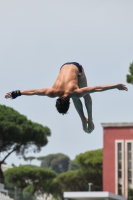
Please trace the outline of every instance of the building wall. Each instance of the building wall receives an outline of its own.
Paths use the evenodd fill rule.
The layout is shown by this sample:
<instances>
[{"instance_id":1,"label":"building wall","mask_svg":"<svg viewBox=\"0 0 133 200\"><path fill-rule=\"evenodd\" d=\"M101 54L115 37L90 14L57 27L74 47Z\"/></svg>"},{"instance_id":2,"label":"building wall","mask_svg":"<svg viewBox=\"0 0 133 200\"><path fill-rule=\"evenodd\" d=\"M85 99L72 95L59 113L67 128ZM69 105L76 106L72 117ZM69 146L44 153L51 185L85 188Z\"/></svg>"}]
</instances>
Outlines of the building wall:
<instances>
[{"instance_id":1,"label":"building wall","mask_svg":"<svg viewBox=\"0 0 133 200\"><path fill-rule=\"evenodd\" d=\"M123 186L122 195L126 197L127 195L127 191L126 193L127 188L126 183L127 179L126 172L125 173L127 159L125 155L126 155L126 148L125 150L126 141L133 141L133 127L104 127L103 132L104 136L103 149L103 191L108 191L113 193L118 194L117 191L118 190L117 185L118 162L118 158L116 150L117 144L119 141L122 145L122 180Z\"/></svg>"},{"instance_id":2,"label":"building wall","mask_svg":"<svg viewBox=\"0 0 133 200\"><path fill-rule=\"evenodd\" d=\"M9 165L2 164L1 168L3 172L9 169L10 168L12 168L12 166L7 166Z\"/></svg>"}]
</instances>

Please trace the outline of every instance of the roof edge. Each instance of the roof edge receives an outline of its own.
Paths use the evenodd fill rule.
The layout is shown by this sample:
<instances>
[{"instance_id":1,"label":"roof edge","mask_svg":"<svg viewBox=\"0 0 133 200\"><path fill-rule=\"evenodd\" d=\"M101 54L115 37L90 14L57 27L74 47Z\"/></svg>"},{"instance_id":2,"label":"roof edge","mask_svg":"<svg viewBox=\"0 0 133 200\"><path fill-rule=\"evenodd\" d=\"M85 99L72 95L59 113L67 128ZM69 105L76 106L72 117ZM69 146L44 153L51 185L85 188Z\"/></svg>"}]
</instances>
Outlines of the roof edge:
<instances>
[{"instance_id":1,"label":"roof edge","mask_svg":"<svg viewBox=\"0 0 133 200\"><path fill-rule=\"evenodd\" d=\"M101 124L103 128L110 127L133 127L133 122L122 122L118 123L114 122L116 123L101 123Z\"/></svg>"},{"instance_id":2,"label":"roof edge","mask_svg":"<svg viewBox=\"0 0 133 200\"><path fill-rule=\"evenodd\" d=\"M78 192L79 191L74 192L74 191L72 192L64 192L63 195L64 198L67 199L71 198L72 199L83 199L83 200L95 198L95 199L99 199L100 200L102 197L102 199L105 198L103 199L107 198L111 198L113 200L125 200L127 199L123 197L109 192L103 191L97 192L99 191L92 192L94 191L90 191L82 192L84 191Z\"/></svg>"}]
</instances>

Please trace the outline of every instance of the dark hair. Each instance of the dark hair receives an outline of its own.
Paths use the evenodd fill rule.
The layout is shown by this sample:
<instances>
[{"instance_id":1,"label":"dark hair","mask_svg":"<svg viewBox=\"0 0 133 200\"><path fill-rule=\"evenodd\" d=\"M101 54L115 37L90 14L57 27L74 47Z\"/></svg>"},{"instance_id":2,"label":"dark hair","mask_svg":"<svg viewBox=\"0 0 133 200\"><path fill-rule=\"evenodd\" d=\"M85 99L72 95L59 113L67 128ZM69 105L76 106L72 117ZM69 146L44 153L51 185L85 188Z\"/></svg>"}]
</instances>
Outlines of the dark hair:
<instances>
[{"instance_id":1,"label":"dark hair","mask_svg":"<svg viewBox=\"0 0 133 200\"><path fill-rule=\"evenodd\" d=\"M64 114L66 114L69 108L70 102L70 98L68 97L59 97L56 101L56 107L59 113Z\"/></svg>"}]
</instances>

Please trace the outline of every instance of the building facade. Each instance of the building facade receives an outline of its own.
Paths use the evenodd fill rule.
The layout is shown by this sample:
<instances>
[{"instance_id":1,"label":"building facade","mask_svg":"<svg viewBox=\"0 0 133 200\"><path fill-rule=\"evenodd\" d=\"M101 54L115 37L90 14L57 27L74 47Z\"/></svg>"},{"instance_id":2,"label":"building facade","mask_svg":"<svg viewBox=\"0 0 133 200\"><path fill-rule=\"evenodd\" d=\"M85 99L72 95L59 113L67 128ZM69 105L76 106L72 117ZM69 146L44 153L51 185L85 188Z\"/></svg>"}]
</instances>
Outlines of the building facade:
<instances>
[{"instance_id":1,"label":"building facade","mask_svg":"<svg viewBox=\"0 0 133 200\"><path fill-rule=\"evenodd\" d=\"M2 164L1 168L3 172L11 168L13 167L11 166L9 166L5 164Z\"/></svg>"},{"instance_id":2,"label":"building facade","mask_svg":"<svg viewBox=\"0 0 133 200\"><path fill-rule=\"evenodd\" d=\"M102 123L103 129L103 181L103 191L107 191L126 197L128 196L128 189L133 189L133 123Z\"/></svg>"}]
</instances>

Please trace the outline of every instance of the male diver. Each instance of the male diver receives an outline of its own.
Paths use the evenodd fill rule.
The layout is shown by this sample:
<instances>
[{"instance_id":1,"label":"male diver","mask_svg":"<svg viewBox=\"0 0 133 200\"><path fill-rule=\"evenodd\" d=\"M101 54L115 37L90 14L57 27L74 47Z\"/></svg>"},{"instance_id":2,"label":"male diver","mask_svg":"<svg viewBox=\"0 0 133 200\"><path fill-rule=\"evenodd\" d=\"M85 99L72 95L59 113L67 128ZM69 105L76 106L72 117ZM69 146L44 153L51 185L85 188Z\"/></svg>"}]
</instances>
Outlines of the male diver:
<instances>
[{"instance_id":1,"label":"male diver","mask_svg":"<svg viewBox=\"0 0 133 200\"><path fill-rule=\"evenodd\" d=\"M97 92L101 92L103 91L118 88L116 89L128 91L126 85L120 84L111 84L99 86L87 86L87 81L83 66L76 62L68 62L61 66L58 77L57 78L55 82L51 88L36 89L30 90L17 90L12 92L8 92L5 96L6 99L10 98L14 99L19 96L24 95L38 95L47 96L52 98L59 97L56 101L56 107L59 113L64 114L62 115L66 114L69 108L70 102L70 98L72 98L75 107L81 119L83 127L83 130L88 133L91 133L94 129L94 125L92 117L92 100L90 94L91 93ZM88 115L87 119L84 114L83 109L82 103L80 99L83 96Z\"/></svg>"}]
</instances>

